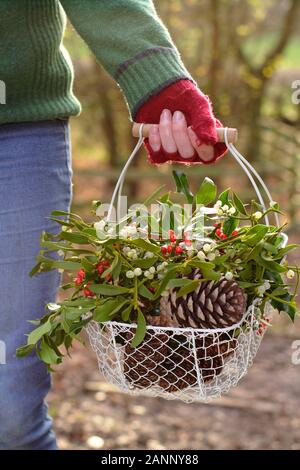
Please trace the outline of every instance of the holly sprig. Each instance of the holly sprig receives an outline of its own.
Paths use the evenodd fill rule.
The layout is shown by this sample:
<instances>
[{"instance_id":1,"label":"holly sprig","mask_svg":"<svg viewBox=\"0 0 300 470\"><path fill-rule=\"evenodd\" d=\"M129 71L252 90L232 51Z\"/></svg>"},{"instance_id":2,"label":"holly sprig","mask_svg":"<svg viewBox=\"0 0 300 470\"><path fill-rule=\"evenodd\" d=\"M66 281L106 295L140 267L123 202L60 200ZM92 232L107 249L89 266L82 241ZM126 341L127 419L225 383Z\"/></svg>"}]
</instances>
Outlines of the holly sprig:
<instances>
[{"instance_id":1,"label":"holly sprig","mask_svg":"<svg viewBox=\"0 0 300 470\"><path fill-rule=\"evenodd\" d=\"M290 266L286 258L287 254L299 246L293 244L282 246L282 234L285 224L280 227L265 225L264 218L275 213L282 214L277 203L273 203L265 210L256 200L246 205L233 190L227 189L218 195L215 183L210 178L205 178L194 195L191 190L186 174L173 172L176 188L174 192L162 193L162 186L144 201L147 206L157 201L159 210L139 218L139 224L130 213L117 224L117 235L109 233L109 226L103 218L93 223L87 223L77 214L58 211L52 212L51 217L61 228L57 234L43 232L40 243L41 249L30 275L37 275L57 268L64 273L68 280L61 288L70 295L59 303L47 304L45 314L38 320L32 322L36 327L28 336L26 344L17 350L17 355L21 357L35 351L49 367L62 361L64 355L69 353L74 340L80 340L80 332L92 320L104 325L109 320L138 324L131 346L136 347L142 342L146 332L147 316L159 308L160 299L176 286L177 296L183 296L193 291L201 281L218 281L221 277L236 281L246 292L249 305L258 298L262 317L265 303L270 302L277 310L286 312L293 321L297 314L296 296L298 288L300 269L296 266ZM178 230L177 222L184 208L177 200L180 195L192 208L188 221ZM164 231L161 226L167 209L173 208L169 231ZM192 279L193 270L201 271L201 279ZM147 230L150 223L158 229L151 234ZM96 217L101 203L95 202L94 207ZM290 283L294 279L294 288Z\"/></svg>"}]
</instances>

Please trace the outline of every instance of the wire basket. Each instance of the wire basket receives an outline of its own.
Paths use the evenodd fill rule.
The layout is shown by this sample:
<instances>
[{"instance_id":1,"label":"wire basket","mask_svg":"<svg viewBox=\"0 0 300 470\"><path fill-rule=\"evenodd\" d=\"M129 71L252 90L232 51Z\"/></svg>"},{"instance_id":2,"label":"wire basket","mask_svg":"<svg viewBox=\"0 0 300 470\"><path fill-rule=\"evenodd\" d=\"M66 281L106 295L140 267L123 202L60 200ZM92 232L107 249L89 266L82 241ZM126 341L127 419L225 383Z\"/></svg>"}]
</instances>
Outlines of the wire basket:
<instances>
[{"instance_id":1,"label":"wire basket","mask_svg":"<svg viewBox=\"0 0 300 470\"><path fill-rule=\"evenodd\" d=\"M86 327L91 345L97 356L100 371L106 379L124 392L133 395L143 395L168 399L179 399L187 403L196 402L207 402L226 393L239 382L253 362L265 331L260 328L261 311L257 306L262 299L256 298L248 308L239 323L226 328L206 329L147 326L146 335L139 347L132 348L131 343L136 331L136 325L111 321L101 324L91 320ZM268 200L272 202L271 194L259 174L228 140L228 129L224 128L225 143L231 154L247 175L265 212L266 206L258 185L262 186ZM139 129L139 141L124 167L114 190L107 217L109 221L117 198L117 213L126 172L132 160L143 143L143 124ZM270 304L266 303L263 317L270 317L273 310ZM288 236L281 232L282 246L286 245ZM274 214L276 225L279 226L278 214ZM267 213L265 219L266 225L270 225Z\"/></svg>"},{"instance_id":2,"label":"wire basket","mask_svg":"<svg viewBox=\"0 0 300 470\"><path fill-rule=\"evenodd\" d=\"M135 348L131 348L131 341L135 333L136 325L109 321L102 325L94 321L88 323L87 330L91 345L97 356L99 368L106 380L115 385L122 391L132 395L142 395L172 399L179 399L187 403L196 402L207 402L226 393L239 382L253 362L264 334L259 328L259 322L256 318L259 311L255 306L251 305L240 323L227 328L205 330L201 329L148 326L145 338L141 345ZM271 305L266 303L265 314L270 317L272 309Z\"/></svg>"}]
</instances>

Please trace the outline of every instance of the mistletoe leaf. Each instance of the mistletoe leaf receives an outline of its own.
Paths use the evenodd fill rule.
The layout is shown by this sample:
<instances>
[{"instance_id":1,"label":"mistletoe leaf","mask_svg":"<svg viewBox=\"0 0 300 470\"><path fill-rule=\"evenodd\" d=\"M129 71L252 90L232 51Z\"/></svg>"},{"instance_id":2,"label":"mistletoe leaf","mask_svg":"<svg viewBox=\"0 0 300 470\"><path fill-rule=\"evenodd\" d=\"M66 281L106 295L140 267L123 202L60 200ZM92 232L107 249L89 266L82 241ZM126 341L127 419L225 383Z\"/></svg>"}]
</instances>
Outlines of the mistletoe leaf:
<instances>
[{"instance_id":1,"label":"mistletoe leaf","mask_svg":"<svg viewBox=\"0 0 300 470\"><path fill-rule=\"evenodd\" d=\"M129 293L131 289L124 287L120 286L116 286L108 284L91 284L89 287L90 290L96 294L100 295L109 296L114 296L122 294Z\"/></svg>"},{"instance_id":2,"label":"mistletoe leaf","mask_svg":"<svg viewBox=\"0 0 300 470\"><path fill-rule=\"evenodd\" d=\"M193 194L190 190L187 175L181 172L175 170L173 171L173 175L176 185L176 191L185 195L186 198L188 203L192 205L194 198Z\"/></svg>"},{"instance_id":3,"label":"mistletoe leaf","mask_svg":"<svg viewBox=\"0 0 300 470\"><path fill-rule=\"evenodd\" d=\"M131 343L131 347L134 348L140 345L142 342L145 336L146 332L146 321L144 316L142 312L138 308L137 315L137 326L136 330L135 335Z\"/></svg>"},{"instance_id":4,"label":"mistletoe leaf","mask_svg":"<svg viewBox=\"0 0 300 470\"><path fill-rule=\"evenodd\" d=\"M233 194L233 199L234 205L238 212L243 215L247 216L248 215L244 205L242 201L239 197L234 191Z\"/></svg>"},{"instance_id":5,"label":"mistletoe leaf","mask_svg":"<svg viewBox=\"0 0 300 470\"><path fill-rule=\"evenodd\" d=\"M213 201L215 200L217 193L217 188L215 184L211 179L206 177L201 184L195 196L196 204L203 205L205 206L209 204Z\"/></svg>"}]
</instances>

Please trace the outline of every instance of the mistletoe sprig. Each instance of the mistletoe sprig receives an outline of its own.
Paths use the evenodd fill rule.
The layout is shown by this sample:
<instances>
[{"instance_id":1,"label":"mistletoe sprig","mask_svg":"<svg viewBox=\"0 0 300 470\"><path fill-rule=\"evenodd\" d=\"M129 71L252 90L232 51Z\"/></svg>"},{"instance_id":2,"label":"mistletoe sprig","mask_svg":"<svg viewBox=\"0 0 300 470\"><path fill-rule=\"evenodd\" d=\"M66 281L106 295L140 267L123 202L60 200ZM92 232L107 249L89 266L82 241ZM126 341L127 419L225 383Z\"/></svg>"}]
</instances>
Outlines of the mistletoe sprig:
<instances>
[{"instance_id":1,"label":"mistletoe sprig","mask_svg":"<svg viewBox=\"0 0 300 470\"><path fill-rule=\"evenodd\" d=\"M58 304L53 303L47 304L45 313L39 320L31 322L37 327L28 335L27 344L16 350L19 357L29 354L34 350L49 367L62 361L65 351L69 352L74 340L79 340L82 329L92 320L104 324L109 320L137 324L136 333L132 343L133 348L142 343L146 330L146 317L158 309L161 297L168 294L170 289L177 287L177 295L182 296L192 292L201 281L216 281L223 277L229 280L235 280L246 292L248 305L258 298L262 318L266 302L270 302L274 308L287 313L293 321L297 314L296 297L299 281L299 267L290 266L286 258L287 254L299 246L292 245L283 246L282 232L284 227L269 226L264 223L264 218L275 213L281 214L278 204L274 202L265 210L256 200L246 205L233 190L228 189L217 196L217 187L211 179L205 178L195 195L191 192L186 174L173 172L176 188L174 193L161 194L161 187L144 202L149 205L156 201L160 210L137 219L129 213L118 225L118 236L113 234L105 219L101 219L92 224L86 222L76 214L54 211L51 217L61 228L58 234L44 232L41 237L41 250L30 276L55 269L65 273L69 281L61 288L70 295ZM184 197L184 201L191 205L192 211L186 223L178 228L178 223L184 207L178 201L178 196ZM166 233L162 227L167 209L172 209L169 228ZM201 279L190 279L190 274L196 269L201 272ZM150 224L158 229L152 233L147 230Z\"/></svg>"}]
</instances>

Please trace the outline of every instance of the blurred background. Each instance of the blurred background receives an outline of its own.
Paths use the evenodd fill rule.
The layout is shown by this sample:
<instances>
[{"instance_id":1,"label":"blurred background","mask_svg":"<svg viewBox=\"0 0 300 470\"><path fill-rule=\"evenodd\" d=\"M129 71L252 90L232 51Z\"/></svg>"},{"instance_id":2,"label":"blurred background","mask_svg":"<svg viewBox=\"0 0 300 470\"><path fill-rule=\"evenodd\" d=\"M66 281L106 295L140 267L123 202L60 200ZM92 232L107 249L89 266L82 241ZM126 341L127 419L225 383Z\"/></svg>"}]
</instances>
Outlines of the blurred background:
<instances>
[{"instance_id":1,"label":"blurred background","mask_svg":"<svg viewBox=\"0 0 300 470\"><path fill-rule=\"evenodd\" d=\"M300 106L292 103L293 82L300 79L300 0L161 0L154 2L159 14L171 33L186 66L202 90L210 96L216 114L226 126L237 127L240 135L238 148L254 165L269 185L274 199L279 202L287 215L291 240L298 243L300 227ZM79 346L75 349L72 360L67 360L54 376L54 388L50 398L50 412L54 418L60 447L68 449L300 449L300 366L292 363L293 341L300 338L300 326L292 327L287 320L278 316L263 343L254 366L238 388L225 397L208 405L196 404L191 405L148 398L127 397L103 380L99 374L93 353ZM75 93L82 103L83 111L80 117L72 120L74 187L73 210L91 219L91 200L98 199L107 201L122 167L136 142L131 136L131 125L124 99L117 85L97 63L91 53L70 24L65 35L65 45L71 55L75 69ZM126 192L133 202L140 201L160 183L171 184L170 167L153 168L146 163L146 152L142 151L128 172ZM216 165L196 168L189 172L193 185L206 176L213 178L221 190L231 185L245 200L253 195L250 187L240 169L227 156ZM300 262L299 254L294 257L294 261Z\"/></svg>"}]
</instances>

